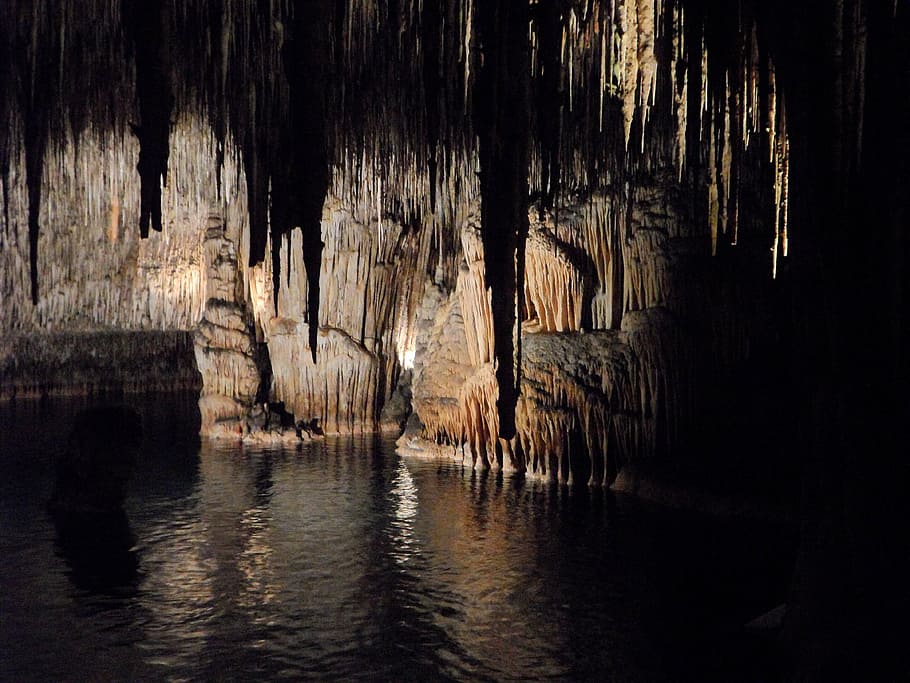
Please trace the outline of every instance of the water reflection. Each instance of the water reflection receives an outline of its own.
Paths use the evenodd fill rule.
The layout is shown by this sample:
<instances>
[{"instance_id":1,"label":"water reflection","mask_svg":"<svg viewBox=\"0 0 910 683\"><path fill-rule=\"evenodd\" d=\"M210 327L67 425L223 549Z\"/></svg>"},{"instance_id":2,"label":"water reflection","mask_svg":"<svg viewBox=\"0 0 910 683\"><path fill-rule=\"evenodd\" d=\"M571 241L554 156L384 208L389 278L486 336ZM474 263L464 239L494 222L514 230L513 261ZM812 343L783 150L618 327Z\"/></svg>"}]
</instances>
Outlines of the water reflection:
<instances>
[{"instance_id":1,"label":"water reflection","mask_svg":"<svg viewBox=\"0 0 910 683\"><path fill-rule=\"evenodd\" d=\"M591 552L604 540L602 520L578 536L575 524L566 523L565 537L575 548L553 547L553 528L566 515L603 516L599 501L456 466L403 460L371 440L328 439L297 451L241 451L204 446L200 455L198 482L193 494L145 532L147 576L142 588L153 616L146 628L150 663L174 672L206 662L202 676L219 676L258 661L256 671L289 676L328 675L356 678L508 679L518 677L571 677L591 671L576 655L600 669L608 659L590 635L572 627L580 613L617 608L606 601L611 582L586 586L580 595L571 574L590 574ZM621 629L634 634L637 616L631 613ZM609 634L622 647L623 635Z\"/></svg>"},{"instance_id":2,"label":"water reflection","mask_svg":"<svg viewBox=\"0 0 910 683\"><path fill-rule=\"evenodd\" d=\"M52 562L55 532L40 525L47 516L30 516L34 500L4 497L0 578L4 589L0 644L10 659L0 662L0 680L20 680L28 671L51 680L71 677L70 662L81 651L79 678L129 680L322 679L367 680L658 680L669 677L662 654L677 631L664 633L665 575L673 575L681 556L653 548L655 533L600 490L570 489L466 469L456 464L399 458L388 441L366 437L317 441L293 450L248 450L204 444L199 451L140 457L135 485L125 504L136 567L128 590L73 592L66 564ZM62 644L53 634L62 628L72 635ZM31 485L48 490L38 471ZM107 576L100 584L114 587L119 579Z\"/></svg>"},{"instance_id":3,"label":"water reflection","mask_svg":"<svg viewBox=\"0 0 910 683\"><path fill-rule=\"evenodd\" d=\"M132 476L142 432L140 415L134 410L123 406L107 406L82 410L74 417L74 425L66 440L65 450L56 458L53 492L47 506L56 530L56 546L70 569L70 577L76 586L86 590L104 592L133 587L137 577L138 559L133 547L134 538L123 506L127 484Z\"/></svg>"},{"instance_id":4,"label":"water reflection","mask_svg":"<svg viewBox=\"0 0 910 683\"><path fill-rule=\"evenodd\" d=\"M53 515L56 536L55 541L56 549L67 564L70 578L75 586L84 590L101 593L135 590L138 577L139 557L134 546L135 539L125 512L120 509L98 514L84 515L68 515L60 513Z\"/></svg>"},{"instance_id":5,"label":"water reflection","mask_svg":"<svg viewBox=\"0 0 910 683\"><path fill-rule=\"evenodd\" d=\"M395 505L393 518L390 525L392 533L393 559L401 566L407 565L419 552L414 535L413 521L417 514L418 508L417 488L405 462L403 460L398 463L392 483L391 495Z\"/></svg>"}]
</instances>

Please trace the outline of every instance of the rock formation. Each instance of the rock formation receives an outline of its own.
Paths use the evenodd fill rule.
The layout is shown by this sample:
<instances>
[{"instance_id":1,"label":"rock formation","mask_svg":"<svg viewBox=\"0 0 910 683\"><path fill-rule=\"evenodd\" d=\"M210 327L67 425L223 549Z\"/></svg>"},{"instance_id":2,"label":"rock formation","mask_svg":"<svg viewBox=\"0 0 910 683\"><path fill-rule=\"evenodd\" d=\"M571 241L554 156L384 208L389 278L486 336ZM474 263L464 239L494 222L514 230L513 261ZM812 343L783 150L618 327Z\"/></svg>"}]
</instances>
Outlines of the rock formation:
<instances>
[{"instance_id":1,"label":"rock formation","mask_svg":"<svg viewBox=\"0 0 910 683\"><path fill-rule=\"evenodd\" d=\"M573 193L634 192L641 178L672 168L684 187L703 184L714 251L721 235L736 243L745 178L767 181L775 218L761 229L774 248L769 270L777 274L777 253L787 250L788 144L785 99L774 64L750 23L762 18L749 10L737 18L719 12L717 21L739 21L741 42L717 52L704 10L677 2L538 3L528 9L451 0L423 7L289 2L255 14L202 1L118 4L95 0L87 7L64 3L39 23L23 5L4 8L3 45L31 45L3 62L2 81L13 97L3 110L2 163L6 228L15 252L4 251L10 326L49 325L75 309L98 325L192 328L202 308L200 240L187 242L195 257L156 252L154 262L189 269L185 275L162 270L163 283L133 290L146 300L109 302L106 287L66 288L81 279L72 269L72 239L57 254L47 245L60 242L59 211L75 202L80 224L98 229L73 231L77 241L89 234L123 240L123 225L161 228L170 242L175 223L195 231L213 209L225 219L243 266L269 271L274 310L262 318L288 317L304 324L309 352L318 356L320 328L337 328L362 345L361 333L322 316L323 242L332 248L325 213L348 212L360 225L406 227L415 256L399 267L423 289L416 270L451 288L459 261L458 234L471 207L479 203L480 238L486 253L483 285L490 291L500 417L509 422L518 395L521 342L511 321L524 315L525 288L543 328L578 328L581 305L576 273L551 285L573 287L564 311L536 310L554 294L543 295L537 245L526 246L525 196L529 193L557 218ZM365 405L380 406L398 373L391 350L383 345L378 380L361 371ZM403 301L390 292L392 337L410 338L419 292ZM598 313L619 326L618 282L599 280ZM281 282L298 280L297 268L306 272L306 285L287 298L292 317L281 310ZM71 85L80 69L99 96L85 100ZM649 296L634 283L621 296ZM289 393L311 381L287 378ZM136 119L127 116L134 94L139 105ZM628 249L647 248L644 233ZM90 180L76 168L99 168ZM37 306L19 301L29 291ZM35 88L36 78L58 87ZM100 147L105 158L89 161ZM340 349L338 337L326 349Z\"/></svg>"},{"instance_id":2,"label":"rock formation","mask_svg":"<svg viewBox=\"0 0 910 683\"><path fill-rule=\"evenodd\" d=\"M906 381L906 166L907 70L908 5L866 1L708 3L685 0L427 0L409 3L283 0L258 4L187 0L39 0L0 4L0 320L3 336L121 330L184 332L198 327L207 429L243 432L257 407L282 402L300 419L337 431L369 430L381 424L384 406L406 394L411 371L415 415L407 434L471 453L472 463L601 484L631 460L701 452L699 438L732 432L725 418L751 411L758 428L779 434L774 452L799 428L820 472L830 451L845 482L863 472L868 432L880 435L884 455L900 452L904 403L889 400ZM842 502L838 478L820 488L831 509L862 507ZM204 239L207 217L221 219L224 237ZM769 375L757 394L735 380ZM783 386L791 370L800 377L792 397ZM209 255L225 267L209 279Z\"/></svg>"},{"instance_id":3,"label":"rock formation","mask_svg":"<svg viewBox=\"0 0 910 683\"><path fill-rule=\"evenodd\" d=\"M234 244L224 233L224 227L220 219L212 217L206 228L205 253L208 265L206 284L207 302L195 334L195 351L197 367L202 376L203 387L199 404L202 421L202 432L213 436L242 435L246 426L246 419L256 402L259 392L261 378L256 341L251 318L238 294L238 276L239 272Z\"/></svg>"},{"instance_id":4,"label":"rock formation","mask_svg":"<svg viewBox=\"0 0 910 683\"><path fill-rule=\"evenodd\" d=\"M551 217L530 216L523 337L522 392L517 404L515 440L503 441L498 435L490 301L483 284L483 255L475 223L469 221L462 233L465 260L456 287L446 302L443 293L431 288L418 319L417 359L413 381L413 404L423 426L412 425L400 442L408 450L428 450L419 438L448 443L459 457L467 457L472 465L524 471L564 482L579 480L600 485L609 484L623 463L667 452L678 436L680 425L692 411L694 352L682 326L690 302L674 293L676 282L686 276L693 257L682 254L690 241L679 236L686 220L665 192L644 193L628 217L629 227L618 245L601 239L610 232L611 200L601 195L585 205L564 208L559 224ZM614 267L625 275L620 329L611 329L612 313L604 304L604 292L611 290ZM611 247L621 250L614 258Z\"/></svg>"},{"instance_id":5,"label":"rock formation","mask_svg":"<svg viewBox=\"0 0 910 683\"><path fill-rule=\"evenodd\" d=\"M286 413L282 405L268 401L271 370L266 352L257 342L252 315L243 297L243 289L234 242L226 235L221 217L211 216L206 227L205 238L205 260L208 265L206 284L207 302L194 334L196 365L202 377L202 389L199 401L202 434L206 437L270 443L298 441L311 435L312 427L294 423L294 416Z\"/></svg>"},{"instance_id":6,"label":"rock formation","mask_svg":"<svg viewBox=\"0 0 910 683\"><path fill-rule=\"evenodd\" d=\"M516 9L510 3L430 2L426 7L288 2L257 15L203 2L111 5L92 0L92 27L62 2L68 33L16 7L5 8L4 44L34 44L4 64L2 77L16 97L3 110L4 246L1 252L5 326L20 331L48 328L195 330L205 433L249 433L277 418L249 412L280 402L295 421L338 432L372 430L383 424L383 408L406 393L411 365L414 409L426 427L423 436L469 445L476 463L604 484L624 461L669 452L689 424L705 385L747 357L771 305L758 283L781 272L788 249L789 145L786 99L773 52L762 45L753 10L736 17L680 2L543 2ZM63 77L82 67L104 96L84 102ZM36 96L36 74L60 85L57 105ZM736 24L736 44L720 43L714 22ZM543 376L557 349L575 369ZM542 451L569 452L572 464L552 465ZM200 227L218 214L221 237ZM453 371L451 378L429 368L435 358ZM741 304L758 291L758 304L740 316ZM123 114L134 94L139 100L135 119ZM111 39L105 50L95 43L100 31Z\"/></svg>"}]
</instances>

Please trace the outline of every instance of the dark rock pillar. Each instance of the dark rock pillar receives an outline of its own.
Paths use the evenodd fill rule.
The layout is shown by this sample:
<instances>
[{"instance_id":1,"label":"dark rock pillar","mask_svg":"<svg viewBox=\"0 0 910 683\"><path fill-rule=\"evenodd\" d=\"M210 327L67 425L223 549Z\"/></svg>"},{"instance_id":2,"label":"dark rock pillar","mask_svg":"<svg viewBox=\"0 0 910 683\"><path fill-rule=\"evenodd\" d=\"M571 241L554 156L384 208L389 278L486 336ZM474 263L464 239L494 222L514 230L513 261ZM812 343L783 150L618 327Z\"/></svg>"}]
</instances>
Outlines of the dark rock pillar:
<instances>
[{"instance_id":1,"label":"dark rock pillar","mask_svg":"<svg viewBox=\"0 0 910 683\"><path fill-rule=\"evenodd\" d=\"M521 346L519 329L516 339L516 307L523 310L523 288L515 284L524 282L525 245L528 232L529 142L528 104L529 86L529 7L527 3L508 0L493 0L476 4L475 29L480 50L479 69L475 94L475 123L480 146L481 228L485 259L485 282L491 293L494 345L498 389L499 437L509 440L515 436L515 410L519 391Z\"/></svg>"}]
</instances>

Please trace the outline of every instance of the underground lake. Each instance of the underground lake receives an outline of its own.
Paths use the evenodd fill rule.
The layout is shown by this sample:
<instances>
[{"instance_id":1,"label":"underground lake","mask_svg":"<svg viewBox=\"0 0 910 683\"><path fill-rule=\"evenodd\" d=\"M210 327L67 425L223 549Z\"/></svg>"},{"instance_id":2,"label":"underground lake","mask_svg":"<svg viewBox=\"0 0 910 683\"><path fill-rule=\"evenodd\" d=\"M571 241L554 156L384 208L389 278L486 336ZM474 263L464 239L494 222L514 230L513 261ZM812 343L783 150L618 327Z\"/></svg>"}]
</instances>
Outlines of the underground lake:
<instances>
[{"instance_id":1,"label":"underground lake","mask_svg":"<svg viewBox=\"0 0 910 683\"><path fill-rule=\"evenodd\" d=\"M2 467L21 473L0 482L0 680L354 680L597 680L764 679L774 666L769 643L743 626L783 600L795 550L795 535L772 523L709 517L662 508L598 488L563 486L472 470L450 461L398 456L392 437L328 437L285 449L198 442L194 396L131 397L143 419L144 433L123 506L125 520L98 544L99 528L74 539L47 511L54 484L54 460L64 449L68 430L85 399L0 404Z\"/></svg>"}]
</instances>

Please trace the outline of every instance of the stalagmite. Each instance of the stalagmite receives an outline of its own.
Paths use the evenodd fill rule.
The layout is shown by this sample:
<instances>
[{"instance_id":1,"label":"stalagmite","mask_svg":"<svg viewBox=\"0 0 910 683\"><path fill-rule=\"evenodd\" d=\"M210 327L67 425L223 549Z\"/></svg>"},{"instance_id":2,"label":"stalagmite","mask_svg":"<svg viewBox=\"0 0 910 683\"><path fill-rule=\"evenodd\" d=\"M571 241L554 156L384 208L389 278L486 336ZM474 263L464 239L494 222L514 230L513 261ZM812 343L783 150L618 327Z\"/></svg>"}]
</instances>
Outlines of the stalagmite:
<instances>
[{"instance_id":1,"label":"stalagmite","mask_svg":"<svg viewBox=\"0 0 910 683\"><path fill-rule=\"evenodd\" d=\"M329 431L374 430L394 393L404 397L409 373L421 434L468 454L479 465L604 484L626 460L669 449L685 426L695 365L710 372L744 357L752 331L741 324L740 288L751 287L751 270L730 275L731 253L772 246L772 277L788 252L791 154L784 85L761 13L746 5L733 11L670 0L341 2L285 0L255 5L204 1L41 1L0 7L0 91L0 167L4 223L0 245L0 310L5 330L72 329L197 330L205 378L206 424L250 428L254 407L279 402ZM857 40L844 90L862 93L865 46L861 11L841 18ZM209 288L229 276L209 270L223 248L222 263L233 263L231 307L213 303ZM862 118L861 102L845 100L845 126ZM220 236L204 234L210 215L219 215ZM146 241L124 228L137 222L149 233ZM274 381L263 382L267 348Z\"/></svg>"},{"instance_id":2,"label":"stalagmite","mask_svg":"<svg viewBox=\"0 0 910 683\"><path fill-rule=\"evenodd\" d=\"M199 403L202 420L202 432L208 436L240 438L243 434L245 418L255 403L259 390L261 380L254 337L249 316L238 296L237 277L239 273L235 248L232 241L225 236L223 224L218 217L211 217L206 228L205 257L207 265L206 306L195 336L195 349L197 365L203 379L203 388Z\"/></svg>"}]
</instances>

